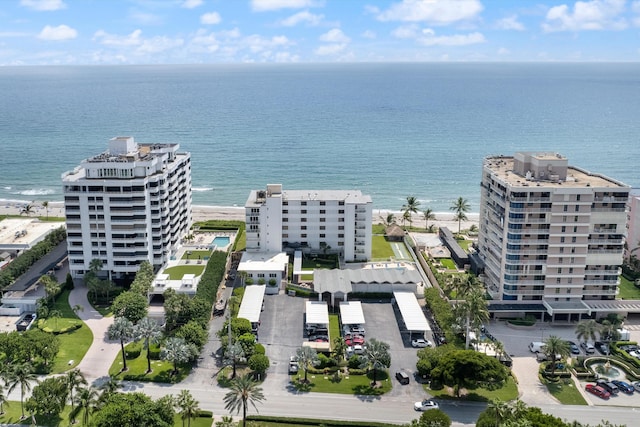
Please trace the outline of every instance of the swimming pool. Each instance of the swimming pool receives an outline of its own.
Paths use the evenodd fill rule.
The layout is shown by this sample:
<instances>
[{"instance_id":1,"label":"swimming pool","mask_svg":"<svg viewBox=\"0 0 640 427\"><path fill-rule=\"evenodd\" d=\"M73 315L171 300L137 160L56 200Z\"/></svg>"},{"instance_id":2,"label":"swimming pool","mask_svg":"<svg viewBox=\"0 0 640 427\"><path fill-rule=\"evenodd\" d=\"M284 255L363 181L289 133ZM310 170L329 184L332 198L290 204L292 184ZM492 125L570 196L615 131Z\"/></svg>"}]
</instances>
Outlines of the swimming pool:
<instances>
[{"instance_id":1,"label":"swimming pool","mask_svg":"<svg viewBox=\"0 0 640 427\"><path fill-rule=\"evenodd\" d=\"M213 239L212 244L216 246L216 247L223 248L230 244L230 237L222 236L218 236Z\"/></svg>"}]
</instances>

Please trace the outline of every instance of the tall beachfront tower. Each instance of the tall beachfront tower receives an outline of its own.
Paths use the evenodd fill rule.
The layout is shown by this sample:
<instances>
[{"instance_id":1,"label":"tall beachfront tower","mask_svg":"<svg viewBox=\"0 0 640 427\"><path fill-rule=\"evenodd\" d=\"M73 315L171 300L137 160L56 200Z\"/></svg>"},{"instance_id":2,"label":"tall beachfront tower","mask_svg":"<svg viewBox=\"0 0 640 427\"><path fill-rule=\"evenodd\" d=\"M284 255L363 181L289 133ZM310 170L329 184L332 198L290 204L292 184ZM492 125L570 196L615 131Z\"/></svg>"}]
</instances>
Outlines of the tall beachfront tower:
<instances>
[{"instance_id":1,"label":"tall beachfront tower","mask_svg":"<svg viewBox=\"0 0 640 427\"><path fill-rule=\"evenodd\" d=\"M610 178L568 165L568 159L558 153L529 153L521 152L512 157L499 156L484 158L481 187L479 254L484 263L485 285L494 299L512 303L539 303L553 319L578 320L583 314L592 315L589 300L611 300L615 298L623 256L626 229L626 206L630 188Z\"/></svg>"},{"instance_id":2,"label":"tall beachfront tower","mask_svg":"<svg viewBox=\"0 0 640 427\"><path fill-rule=\"evenodd\" d=\"M246 217L246 252L278 253L287 250L297 250L321 252L340 253L345 261L365 261L371 258L371 245L372 201L370 196L364 195L358 190L291 190L283 191L281 184L268 184L265 190L252 190L245 205Z\"/></svg>"},{"instance_id":3,"label":"tall beachfront tower","mask_svg":"<svg viewBox=\"0 0 640 427\"><path fill-rule=\"evenodd\" d=\"M108 151L84 160L73 170L62 175L68 239L69 268L72 277L83 277L93 259L102 259L104 272L114 279L135 275L141 262L149 261L156 271L167 262L181 239L188 234L192 224L191 161L189 152L179 152L179 144L158 144L136 143L133 137L117 137L110 140Z\"/></svg>"}]
</instances>

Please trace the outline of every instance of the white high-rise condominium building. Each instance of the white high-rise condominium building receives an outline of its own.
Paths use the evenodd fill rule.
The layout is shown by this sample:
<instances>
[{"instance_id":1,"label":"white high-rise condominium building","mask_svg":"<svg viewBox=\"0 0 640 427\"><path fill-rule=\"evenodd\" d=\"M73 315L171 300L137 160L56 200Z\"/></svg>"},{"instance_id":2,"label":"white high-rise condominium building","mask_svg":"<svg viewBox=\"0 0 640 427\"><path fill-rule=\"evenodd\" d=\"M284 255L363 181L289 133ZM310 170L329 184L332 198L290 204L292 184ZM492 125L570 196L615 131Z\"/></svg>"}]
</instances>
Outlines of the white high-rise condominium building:
<instances>
[{"instance_id":1,"label":"white high-rise condominium building","mask_svg":"<svg viewBox=\"0 0 640 427\"><path fill-rule=\"evenodd\" d=\"M191 202L191 162L189 153L179 151L179 144L158 144L136 143L133 137L117 137L110 140L108 151L82 161L78 167L62 176L68 238L69 269L73 277L81 277L88 271L92 260L97 259L103 261L103 270L112 278L122 278L135 275L141 262L149 261L156 271L167 262L182 238L188 234L192 223Z\"/></svg>"},{"instance_id":2,"label":"white high-rise condominium building","mask_svg":"<svg viewBox=\"0 0 640 427\"><path fill-rule=\"evenodd\" d=\"M611 300L615 298L623 256L626 229L626 206L630 188L613 179L568 165L568 161L564 156L554 153L517 153L512 157L499 156L486 158L483 165L480 213L479 254L484 263L485 285L495 300L514 303L538 303L544 305L545 311L555 319L579 319L581 314L592 314L586 303L590 300Z\"/></svg>"},{"instance_id":3,"label":"white high-rise condominium building","mask_svg":"<svg viewBox=\"0 0 640 427\"><path fill-rule=\"evenodd\" d=\"M281 184L270 184L263 190L252 190L245 205L246 215L246 251L251 252L263 252L267 253L280 252L287 249L308 250L320 252L340 253L345 261L367 261L371 256L371 240L372 204L371 197L356 190L291 190L283 191Z\"/></svg>"}]
</instances>

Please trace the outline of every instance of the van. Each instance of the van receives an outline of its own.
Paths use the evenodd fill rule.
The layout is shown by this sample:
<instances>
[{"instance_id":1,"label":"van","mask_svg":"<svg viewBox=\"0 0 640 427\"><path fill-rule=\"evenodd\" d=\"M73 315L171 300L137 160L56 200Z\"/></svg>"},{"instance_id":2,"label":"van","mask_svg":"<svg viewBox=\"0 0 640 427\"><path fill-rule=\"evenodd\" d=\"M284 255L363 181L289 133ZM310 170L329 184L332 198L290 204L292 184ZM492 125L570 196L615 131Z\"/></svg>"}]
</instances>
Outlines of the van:
<instances>
[{"instance_id":1,"label":"van","mask_svg":"<svg viewBox=\"0 0 640 427\"><path fill-rule=\"evenodd\" d=\"M537 353L544 352L544 348L545 344L542 342L532 342L529 344L529 348L530 352L535 353Z\"/></svg>"},{"instance_id":2,"label":"van","mask_svg":"<svg viewBox=\"0 0 640 427\"><path fill-rule=\"evenodd\" d=\"M409 376L405 372L399 371L395 374L396 379L402 384L404 385L409 384L410 380Z\"/></svg>"}]
</instances>

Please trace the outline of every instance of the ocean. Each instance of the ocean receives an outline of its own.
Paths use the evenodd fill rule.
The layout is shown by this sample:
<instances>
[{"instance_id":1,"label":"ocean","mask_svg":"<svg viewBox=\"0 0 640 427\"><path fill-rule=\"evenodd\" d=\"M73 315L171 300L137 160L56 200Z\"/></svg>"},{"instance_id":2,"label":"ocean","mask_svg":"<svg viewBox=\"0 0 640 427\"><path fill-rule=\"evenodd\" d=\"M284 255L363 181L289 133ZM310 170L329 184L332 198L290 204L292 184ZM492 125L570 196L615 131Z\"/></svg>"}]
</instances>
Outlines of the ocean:
<instances>
[{"instance_id":1,"label":"ocean","mask_svg":"<svg viewBox=\"0 0 640 427\"><path fill-rule=\"evenodd\" d=\"M0 77L0 200L62 201L61 175L84 159L106 150L109 139L115 136L133 136L138 142L173 142L192 155L193 203L197 205L243 206L251 189L265 188L268 183L282 183L285 189L358 189L372 197L374 209L400 210L407 196L417 196L422 208L445 213L457 197L467 198L474 213L479 209L482 159L489 155L512 155L518 151L553 151L567 156L571 165L609 176L634 187L640 187L637 159L640 152L640 64L636 63L394 63L392 64L244 64L226 65L1 67Z\"/></svg>"}]
</instances>

